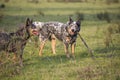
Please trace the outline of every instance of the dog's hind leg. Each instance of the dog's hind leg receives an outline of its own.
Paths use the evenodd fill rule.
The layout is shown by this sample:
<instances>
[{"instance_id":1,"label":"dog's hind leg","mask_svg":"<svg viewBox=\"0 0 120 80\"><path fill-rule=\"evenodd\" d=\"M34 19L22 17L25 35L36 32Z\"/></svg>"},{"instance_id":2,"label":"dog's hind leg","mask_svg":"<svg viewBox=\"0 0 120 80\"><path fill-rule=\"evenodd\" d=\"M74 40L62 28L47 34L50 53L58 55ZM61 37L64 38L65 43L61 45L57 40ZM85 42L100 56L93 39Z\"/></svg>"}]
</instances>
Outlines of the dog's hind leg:
<instances>
[{"instance_id":1,"label":"dog's hind leg","mask_svg":"<svg viewBox=\"0 0 120 80\"><path fill-rule=\"evenodd\" d=\"M22 54L19 56L20 60L19 59L20 63L19 61L21 68L23 65L23 63Z\"/></svg>"},{"instance_id":2,"label":"dog's hind leg","mask_svg":"<svg viewBox=\"0 0 120 80\"><path fill-rule=\"evenodd\" d=\"M52 50L53 54L56 54L55 48L56 46L56 39L54 35L52 35L51 42L52 42L51 47L52 45Z\"/></svg>"},{"instance_id":3,"label":"dog's hind leg","mask_svg":"<svg viewBox=\"0 0 120 80\"><path fill-rule=\"evenodd\" d=\"M18 56L16 52L15 51L12 59L12 60L15 65L16 65L16 64L18 61Z\"/></svg>"},{"instance_id":4,"label":"dog's hind leg","mask_svg":"<svg viewBox=\"0 0 120 80\"><path fill-rule=\"evenodd\" d=\"M7 58L9 59L9 55L10 56L8 52L5 52Z\"/></svg>"}]
</instances>

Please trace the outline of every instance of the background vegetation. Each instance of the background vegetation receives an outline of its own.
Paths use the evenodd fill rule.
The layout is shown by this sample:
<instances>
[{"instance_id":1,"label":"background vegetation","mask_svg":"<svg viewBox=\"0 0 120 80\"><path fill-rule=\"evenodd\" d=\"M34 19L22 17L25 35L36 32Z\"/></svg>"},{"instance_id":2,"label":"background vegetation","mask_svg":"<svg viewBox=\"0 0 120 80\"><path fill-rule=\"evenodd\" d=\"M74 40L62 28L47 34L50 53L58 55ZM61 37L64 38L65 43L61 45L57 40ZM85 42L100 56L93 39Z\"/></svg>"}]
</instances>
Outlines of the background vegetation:
<instances>
[{"instance_id":1,"label":"background vegetation","mask_svg":"<svg viewBox=\"0 0 120 80\"><path fill-rule=\"evenodd\" d=\"M51 45L49 41L46 43L45 48L43 52L43 56L41 57L38 56L38 52L39 48L40 47L36 46L36 41L39 46L39 42L37 37L32 37L28 42L25 48L24 53L24 67L20 67L12 62L11 59L7 59L4 53L5 52L0 52L0 79L3 80L120 80L120 58L119 60L120 54L120 5L119 0L21 0L1 0L0 3L0 32L10 32L15 31L18 29L19 25L25 23L25 21L27 17L31 18L35 21L40 21L44 22L49 21L59 21L65 23L68 21L68 17L71 16L76 21L79 17L82 21L81 29L80 33L94 52L94 56L91 56L88 52L86 48L81 41L79 37L78 37L76 45L76 49L75 53L76 57L76 62L75 62L71 59L67 59L65 55L63 46L62 42L58 41L57 42L56 51L57 49L57 54L53 55L51 51ZM12 59L13 54L10 54L10 55Z\"/></svg>"}]
</instances>

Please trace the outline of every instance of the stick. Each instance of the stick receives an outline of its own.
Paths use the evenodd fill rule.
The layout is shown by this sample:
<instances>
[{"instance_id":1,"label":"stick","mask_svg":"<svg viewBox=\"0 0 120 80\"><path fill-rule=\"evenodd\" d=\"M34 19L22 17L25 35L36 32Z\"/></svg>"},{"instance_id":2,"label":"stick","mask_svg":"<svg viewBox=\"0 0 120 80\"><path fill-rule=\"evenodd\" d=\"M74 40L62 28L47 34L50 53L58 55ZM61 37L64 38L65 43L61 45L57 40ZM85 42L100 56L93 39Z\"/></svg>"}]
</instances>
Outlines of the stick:
<instances>
[{"instance_id":1,"label":"stick","mask_svg":"<svg viewBox=\"0 0 120 80\"><path fill-rule=\"evenodd\" d=\"M92 57L93 55L93 51L89 48L87 44L80 34L79 32L78 34L79 36L82 41L87 48L89 52L91 55Z\"/></svg>"}]
</instances>

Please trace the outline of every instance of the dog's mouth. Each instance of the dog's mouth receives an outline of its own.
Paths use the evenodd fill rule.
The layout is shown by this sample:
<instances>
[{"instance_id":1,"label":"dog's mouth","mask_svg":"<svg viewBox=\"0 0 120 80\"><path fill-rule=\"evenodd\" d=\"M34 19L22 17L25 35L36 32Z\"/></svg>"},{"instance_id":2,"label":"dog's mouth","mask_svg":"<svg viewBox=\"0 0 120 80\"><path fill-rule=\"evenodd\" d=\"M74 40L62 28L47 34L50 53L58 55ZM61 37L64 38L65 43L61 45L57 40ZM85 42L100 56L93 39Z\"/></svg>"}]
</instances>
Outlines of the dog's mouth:
<instances>
[{"instance_id":1,"label":"dog's mouth","mask_svg":"<svg viewBox=\"0 0 120 80\"><path fill-rule=\"evenodd\" d=\"M75 33L71 31L70 30L70 35L74 35Z\"/></svg>"},{"instance_id":2,"label":"dog's mouth","mask_svg":"<svg viewBox=\"0 0 120 80\"><path fill-rule=\"evenodd\" d=\"M76 33L76 31L69 31L70 36L71 35L75 35Z\"/></svg>"},{"instance_id":3,"label":"dog's mouth","mask_svg":"<svg viewBox=\"0 0 120 80\"><path fill-rule=\"evenodd\" d=\"M70 35L75 35L76 34L76 30L72 29L69 29L68 31Z\"/></svg>"},{"instance_id":4,"label":"dog's mouth","mask_svg":"<svg viewBox=\"0 0 120 80\"><path fill-rule=\"evenodd\" d=\"M39 35L39 32L35 29L31 31L33 32L32 33L35 35Z\"/></svg>"}]
</instances>

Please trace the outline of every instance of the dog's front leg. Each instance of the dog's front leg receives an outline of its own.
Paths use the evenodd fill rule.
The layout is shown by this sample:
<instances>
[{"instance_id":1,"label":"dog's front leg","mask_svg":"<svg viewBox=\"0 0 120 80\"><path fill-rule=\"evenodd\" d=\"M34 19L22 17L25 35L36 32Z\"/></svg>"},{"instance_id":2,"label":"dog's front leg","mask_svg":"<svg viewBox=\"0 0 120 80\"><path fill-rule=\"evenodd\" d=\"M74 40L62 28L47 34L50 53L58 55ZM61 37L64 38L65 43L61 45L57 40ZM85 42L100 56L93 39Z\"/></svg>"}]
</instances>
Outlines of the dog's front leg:
<instances>
[{"instance_id":1,"label":"dog's front leg","mask_svg":"<svg viewBox=\"0 0 120 80\"><path fill-rule=\"evenodd\" d=\"M56 39L54 35L52 35L52 40L51 38L52 45L51 43L52 49L53 54L56 54L55 48L56 46Z\"/></svg>"},{"instance_id":2,"label":"dog's front leg","mask_svg":"<svg viewBox=\"0 0 120 80\"><path fill-rule=\"evenodd\" d=\"M45 40L44 42L41 42L39 50L39 56L42 56L42 52L45 44Z\"/></svg>"},{"instance_id":3,"label":"dog's front leg","mask_svg":"<svg viewBox=\"0 0 120 80\"><path fill-rule=\"evenodd\" d=\"M13 61L16 62L17 58L17 53L15 52L13 57Z\"/></svg>"},{"instance_id":4,"label":"dog's front leg","mask_svg":"<svg viewBox=\"0 0 120 80\"><path fill-rule=\"evenodd\" d=\"M21 53L17 52L19 53L15 52L14 53L13 60L15 65L19 60L19 64L22 68L23 65L22 60L22 56L18 56L21 55ZM18 55L18 54L19 54L20 55Z\"/></svg>"},{"instance_id":5,"label":"dog's front leg","mask_svg":"<svg viewBox=\"0 0 120 80\"><path fill-rule=\"evenodd\" d=\"M71 45L71 49L72 57L75 58L75 54L74 56L75 50L75 45L77 44L73 43Z\"/></svg>"},{"instance_id":6,"label":"dog's front leg","mask_svg":"<svg viewBox=\"0 0 120 80\"><path fill-rule=\"evenodd\" d=\"M19 56L19 63L22 68L23 66L23 56L22 58L24 48L23 47L20 51Z\"/></svg>"},{"instance_id":7,"label":"dog's front leg","mask_svg":"<svg viewBox=\"0 0 120 80\"><path fill-rule=\"evenodd\" d=\"M68 47L69 49L69 44L64 43L64 47L65 51L67 57L70 58L69 52Z\"/></svg>"},{"instance_id":8,"label":"dog's front leg","mask_svg":"<svg viewBox=\"0 0 120 80\"><path fill-rule=\"evenodd\" d=\"M23 61L22 54L18 57L20 57L20 66L23 67Z\"/></svg>"}]
</instances>

